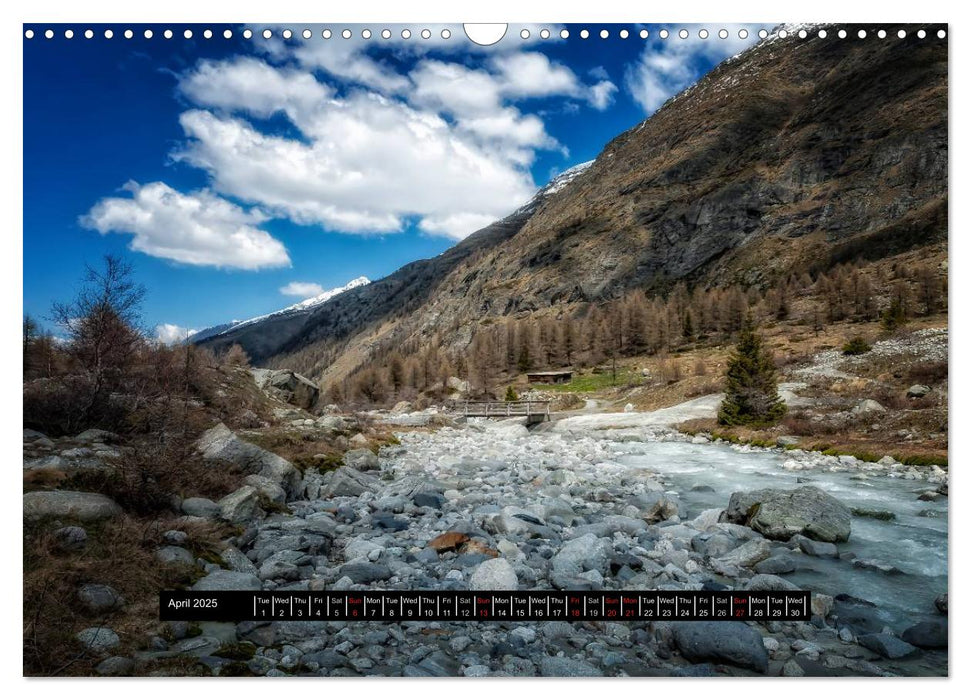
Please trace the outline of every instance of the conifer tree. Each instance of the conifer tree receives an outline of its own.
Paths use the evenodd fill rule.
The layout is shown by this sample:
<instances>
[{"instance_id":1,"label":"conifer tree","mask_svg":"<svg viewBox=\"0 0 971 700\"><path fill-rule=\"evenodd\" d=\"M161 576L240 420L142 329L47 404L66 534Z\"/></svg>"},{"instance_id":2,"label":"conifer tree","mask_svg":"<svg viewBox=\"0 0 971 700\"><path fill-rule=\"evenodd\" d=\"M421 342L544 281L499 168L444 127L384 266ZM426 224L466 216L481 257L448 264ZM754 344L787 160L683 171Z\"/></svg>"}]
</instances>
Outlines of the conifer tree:
<instances>
[{"instance_id":1,"label":"conifer tree","mask_svg":"<svg viewBox=\"0 0 971 700\"><path fill-rule=\"evenodd\" d=\"M742 326L734 353L729 362L726 374L726 394L718 412L718 422L724 425L768 425L776 422L786 413L786 404L778 397L775 367L771 356L763 344L763 340L755 329L750 315Z\"/></svg>"}]
</instances>

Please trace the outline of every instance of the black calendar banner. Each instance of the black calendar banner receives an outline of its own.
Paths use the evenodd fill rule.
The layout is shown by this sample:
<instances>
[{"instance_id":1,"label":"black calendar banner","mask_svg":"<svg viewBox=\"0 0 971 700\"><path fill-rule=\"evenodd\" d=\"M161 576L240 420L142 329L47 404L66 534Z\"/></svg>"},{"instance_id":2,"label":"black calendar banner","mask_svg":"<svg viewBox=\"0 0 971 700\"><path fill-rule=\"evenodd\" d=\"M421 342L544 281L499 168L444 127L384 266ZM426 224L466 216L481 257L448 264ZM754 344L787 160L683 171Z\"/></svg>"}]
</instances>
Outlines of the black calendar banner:
<instances>
[{"instance_id":1,"label":"black calendar banner","mask_svg":"<svg viewBox=\"0 0 971 700\"><path fill-rule=\"evenodd\" d=\"M489 622L494 621L540 622L553 620L570 621L711 621L715 620L756 621L808 621L810 617L810 591L765 592L737 591L377 591L370 592L356 591L164 591L160 594L159 615L163 621L411 621Z\"/></svg>"}]
</instances>

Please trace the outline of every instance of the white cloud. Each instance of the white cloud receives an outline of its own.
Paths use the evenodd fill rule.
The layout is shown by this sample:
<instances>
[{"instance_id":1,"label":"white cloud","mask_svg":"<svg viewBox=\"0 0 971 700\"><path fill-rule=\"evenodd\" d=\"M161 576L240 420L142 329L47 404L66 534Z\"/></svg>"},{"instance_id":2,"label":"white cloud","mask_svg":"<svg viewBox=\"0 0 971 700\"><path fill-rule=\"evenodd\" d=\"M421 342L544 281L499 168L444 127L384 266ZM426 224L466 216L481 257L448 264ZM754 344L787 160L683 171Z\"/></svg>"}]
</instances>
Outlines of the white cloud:
<instances>
[{"instance_id":1,"label":"white cloud","mask_svg":"<svg viewBox=\"0 0 971 700\"><path fill-rule=\"evenodd\" d=\"M189 329L173 324L160 324L155 327L156 339L160 342L166 345L172 345L184 342L198 331L193 329Z\"/></svg>"},{"instance_id":2,"label":"white cloud","mask_svg":"<svg viewBox=\"0 0 971 700\"><path fill-rule=\"evenodd\" d=\"M300 297L304 299L321 295L325 290L320 284L309 282L305 282L293 281L280 288L280 293L284 295Z\"/></svg>"},{"instance_id":3,"label":"white cloud","mask_svg":"<svg viewBox=\"0 0 971 700\"><path fill-rule=\"evenodd\" d=\"M694 32L686 39L672 37L665 40L652 40L645 47L638 61L629 67L625 76L625 85L631 95L644 109L646 113L651 114L664 104L667 100L698 80L703 73L697 66L699 59L717 63L740 52L758 41L757 31L760 25L724 25L730 34L724 40L713 35L703 40ZM745 39L739 37L740 29L744 29L749 33Z\"/></svg>"},{"instance_id":4,"label":"white cloud","mask_svg":"<svg viewBox=\"0 0 971 700\"><path fill-rule=\"evenodd\" d=\"M215 190L261 206L266 211L302 224L317 224L341 232L386 233L400 231L408 217L416 217L425 231L460 239L474 231L443 227L440 222L464 215L492 221L513 210L530 197L535 188L523 164L529 162L532 151L521 144L533 145L542 137L541 123L528 119L514 120L516 127L492 140L475 138L437 115L370 93L356 91L345 98L327 101L311 118L301 119L297 125L308 138L299 140L264 134L242 118L220 116L204 110L191 110L181 115L181 123L189 141L173 157L210 172Z\"/></svg>"},{"instance_id":5,"label":"white cloud","mask_svg":"<svg viewBox=\"0 0 971 700\"><path fill-rule=\"evenodd\" d=\"M257 209L246 210L206 190L183 194L161 182L144 184L129 182L123 187L132 197L109 197L101 200L79 221L82 225L104 234L111 233L132 234L131 249L153 256L191 265L247 269L289 266L290 260L283 244L256 226L268 218Z\"/></svg>"}]
</instances>

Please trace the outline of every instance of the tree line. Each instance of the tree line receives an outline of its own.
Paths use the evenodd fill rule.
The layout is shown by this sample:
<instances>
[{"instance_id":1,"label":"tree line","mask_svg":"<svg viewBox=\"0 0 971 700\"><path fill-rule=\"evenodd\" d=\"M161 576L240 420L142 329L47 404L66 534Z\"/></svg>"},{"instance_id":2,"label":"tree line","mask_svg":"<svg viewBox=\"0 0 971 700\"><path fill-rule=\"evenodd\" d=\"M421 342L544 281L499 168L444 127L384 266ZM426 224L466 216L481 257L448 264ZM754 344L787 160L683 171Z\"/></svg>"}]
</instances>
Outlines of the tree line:
<instances>
[{"instance_id":1,"label":"tree line","mask_svg":"<svg viewBox=\"0 0 971 700\"><path fill-rule=\"evenodd\" d=\"M639 288L604 303L565 307L519 319L487 318L476 323L464 344L450 346L444 341L461 335L461 327L448 328L422 341L414 338L373 348L370 358L344 380L325 388L329 399L335 403L356 402L375 404L414 398L421 393L445 395L452 392L446 384L451 376L468 382L472 394L495 397L513 377L526 371L564 367L593 367L631 357L657 355L702 346L721 345L732 342L751 316L754 324L783 323L817 332L834 323L881 321L887 330L894 330L909 319L942 312L947 306L946 274L936 265L896 263L882 266L839 265L826 273L792 275L769 287L737 285L709 288L678 283L665 294L651 295ZM314 365L339 356L342 348L330 348L325 352L315 350ZM299 355L287 358L301 372Z\"/></svg>"}]
</instances>

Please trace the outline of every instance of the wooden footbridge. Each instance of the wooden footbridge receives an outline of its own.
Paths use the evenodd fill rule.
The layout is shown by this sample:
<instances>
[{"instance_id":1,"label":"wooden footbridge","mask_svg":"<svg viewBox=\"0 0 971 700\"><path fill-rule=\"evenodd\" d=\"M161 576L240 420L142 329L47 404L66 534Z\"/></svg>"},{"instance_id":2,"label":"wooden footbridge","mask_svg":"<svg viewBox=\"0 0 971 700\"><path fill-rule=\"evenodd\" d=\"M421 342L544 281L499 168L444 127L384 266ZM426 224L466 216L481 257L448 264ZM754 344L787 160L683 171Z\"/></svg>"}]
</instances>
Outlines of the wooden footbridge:
<instances>
[{"instance_id":1,"label":"wooden footbridge","mask_svg":"<svg viewBox=\"0 0 971 700\"><path fill-rule=\"evenodd\" d=\"M526 417L528 425L550 420L550 401L535 401L455 401L452 407L453 412L465 417L506 418L513 417Z\"/></svg>"}]
</instances>

